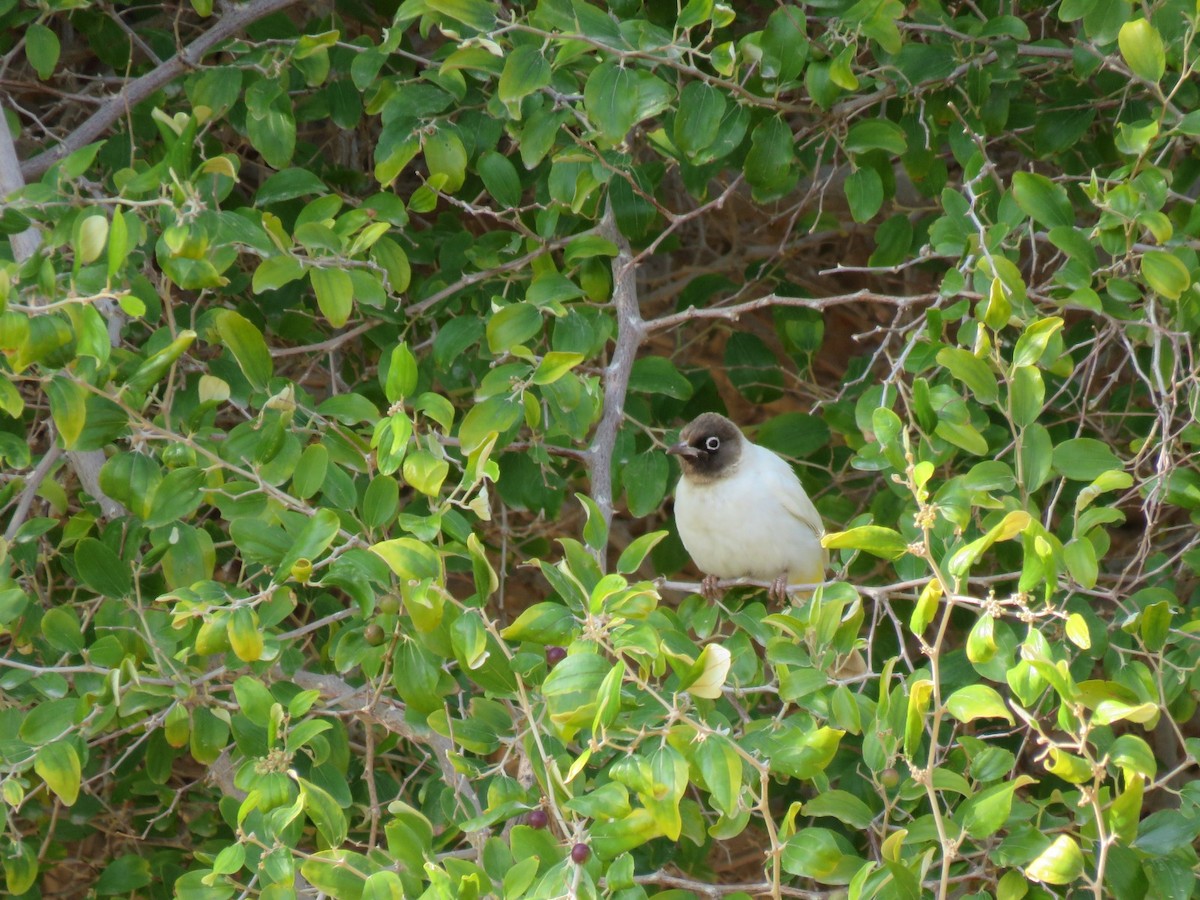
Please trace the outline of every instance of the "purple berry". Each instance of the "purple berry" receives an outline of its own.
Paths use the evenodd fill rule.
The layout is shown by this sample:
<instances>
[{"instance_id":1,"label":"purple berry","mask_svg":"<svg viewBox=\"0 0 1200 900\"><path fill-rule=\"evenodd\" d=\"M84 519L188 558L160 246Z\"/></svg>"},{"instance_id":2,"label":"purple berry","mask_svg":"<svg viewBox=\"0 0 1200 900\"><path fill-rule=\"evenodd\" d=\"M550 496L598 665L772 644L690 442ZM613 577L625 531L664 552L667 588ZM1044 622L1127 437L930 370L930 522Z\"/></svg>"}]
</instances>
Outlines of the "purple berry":
<instances>
[{"instance_id":1,"label":"purple berry","mask_svg":"<svg viewBox=\"0 0 1200 900\"><path fill-rule=\"evenodd\" d=\"M584 843L576 843L572 848L570 855L573 862L582 865L589 859L591 852L589 846Z\"/></svg>"},{"instance_id":2,"label":"purple berry","mask_svg":"<svg viewBox=\"0 0 1200 900\"><path fill-rule=\"evenodd\" d=\"M567 652L563 647L550 645L545 648L545 658L548 666L552 667L566 658Z\"/></svg>"},{"instance_id":3,"label":"purple berry","mask_svg":"<svg viewBox=\"0 0 1200 900\"><path fill-rule=\"evenodd\" d=\"M549 821L547 813L541 809L534 809L527 814L526 819L526 824L531 828L541 829L547 826Z\"/></svg>"}]
</instances>

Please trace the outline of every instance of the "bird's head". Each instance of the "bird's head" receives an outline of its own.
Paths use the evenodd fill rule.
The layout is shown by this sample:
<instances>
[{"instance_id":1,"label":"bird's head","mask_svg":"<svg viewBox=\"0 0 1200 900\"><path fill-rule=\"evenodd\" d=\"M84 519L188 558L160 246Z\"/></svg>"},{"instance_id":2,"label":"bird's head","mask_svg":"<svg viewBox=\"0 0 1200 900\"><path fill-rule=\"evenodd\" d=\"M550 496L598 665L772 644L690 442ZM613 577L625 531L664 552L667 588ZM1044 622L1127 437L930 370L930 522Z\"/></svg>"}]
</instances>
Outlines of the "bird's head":
<instances>
[{"instance_id":1,"label":"bird's head","mask_svg":"<svg viewBox=\"0 0 1200 900\"><path fill-rule=\"evenodd\" d=\"M724 416L712 412L701 414L682 429L679 442L668 448L668 452L679 457L684 476L695 481L705 482L714 480L732 471L741 458L744 439L736 425Z\"/></svg>"}]
</instances>

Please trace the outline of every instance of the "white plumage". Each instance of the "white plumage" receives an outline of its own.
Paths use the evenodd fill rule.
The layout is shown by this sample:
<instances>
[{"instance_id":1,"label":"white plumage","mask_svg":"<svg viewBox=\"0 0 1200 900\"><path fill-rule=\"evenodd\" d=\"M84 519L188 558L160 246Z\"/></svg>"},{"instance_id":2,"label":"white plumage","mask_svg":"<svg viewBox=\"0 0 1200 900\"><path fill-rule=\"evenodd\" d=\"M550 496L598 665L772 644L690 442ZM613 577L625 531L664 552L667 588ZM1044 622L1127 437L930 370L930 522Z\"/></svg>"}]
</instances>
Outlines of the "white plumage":
<instances>
[{"instance_id":1,"label":"white plumage","mask_svg":"<svg viewBox=\"0 0 1200 900\"><path fill-rule=\"evenodd\" d=\"M710 482L698 482L682 477L675 495L675 514L679 534L692 559L703 572L727 579L745 577L770 581L786 573L789 583L814 583L822 580L829 556L819 542L823 531L819 514L790 465L771 451L747 441L733 470Z\"/></svg>"},{"instance_id":2,"label":"white plumage","mask_svg":"<svg viewBox=\"0 0 1200 900\"><path fill-rule=\"evenodd\" d=\"M784 584L821 582L828 562L828 552L819 544L823 529L820 516L789 464L770 450L749 442L731 421L717 414L704 413L683 429L680 442L669 449L680 458L683 474L675 492L675 517L681 540L696 565L708 576L706 588L712 589L716 579L748 578L776 581L773 592L782 595Z\"/></svg>"}]
</instances>

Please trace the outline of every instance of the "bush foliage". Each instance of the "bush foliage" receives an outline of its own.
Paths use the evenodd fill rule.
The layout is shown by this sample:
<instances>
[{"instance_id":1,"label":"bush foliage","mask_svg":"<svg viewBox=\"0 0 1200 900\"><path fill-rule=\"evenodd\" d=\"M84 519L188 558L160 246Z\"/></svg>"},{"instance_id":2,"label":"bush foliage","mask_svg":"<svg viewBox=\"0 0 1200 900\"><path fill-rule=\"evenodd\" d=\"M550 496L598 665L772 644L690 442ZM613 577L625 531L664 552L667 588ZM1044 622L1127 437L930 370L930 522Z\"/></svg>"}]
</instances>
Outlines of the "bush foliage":
<instances>
[{"instance_id":1,"label":"bush foliage","mask_svg":"<svg viewBox=\"0 0 1200 900\"><path fill-rule=\"evenodd\" d=\"M1187 898L1197 888L1200 435L1197 7L1182 1L721 3L705 0L363 1L359 3L0 0L3 210L0 216L0 783L4 888L11 895L349 898L768 895ZM670 521L668 444L683 421L702 410L723 409L796 465L830 527L831 581L782 608L751 584L704 603Z\"/></svg>"}]
</instances>

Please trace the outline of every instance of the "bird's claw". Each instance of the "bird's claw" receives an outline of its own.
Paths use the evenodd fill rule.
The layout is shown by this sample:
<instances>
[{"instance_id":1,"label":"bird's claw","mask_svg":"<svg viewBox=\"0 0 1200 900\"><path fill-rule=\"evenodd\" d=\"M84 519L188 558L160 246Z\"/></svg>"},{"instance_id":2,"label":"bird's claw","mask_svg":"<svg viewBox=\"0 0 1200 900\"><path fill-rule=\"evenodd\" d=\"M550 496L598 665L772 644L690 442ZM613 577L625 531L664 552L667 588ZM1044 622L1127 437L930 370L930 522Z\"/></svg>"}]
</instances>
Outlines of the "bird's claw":
<instances>
[{"instance_id":1,"label":"bird's claw","mask_svg":"<svg viewBox=\"0 0 1200 900\"><path fill-rule=\"evenodd\" d=\"M719 578L714 575L705 575L701 582L700 594L708 601L713 602L720 598L722 593L718 586L719 582Z\"/></svg>"},{"instance_id":2,"label":"bird's claw","mask_svg":"<svg viewBox=\"0 0 1200 900\"><path fill-rule=\"evenodd\" d=\"M788 599L788 577L785 573L774 580L768 590L768 596L770 600L781 603L786 603Z\"/></svg>"}]
</instances>

